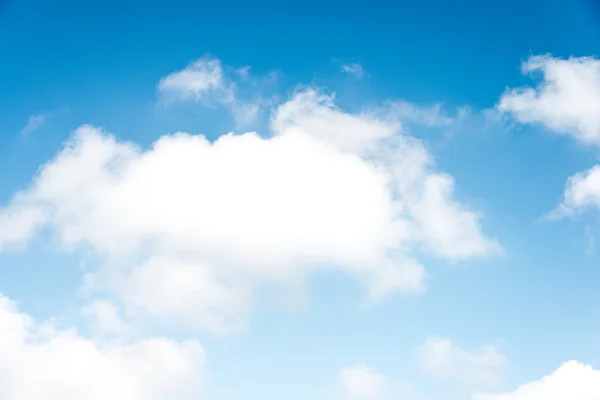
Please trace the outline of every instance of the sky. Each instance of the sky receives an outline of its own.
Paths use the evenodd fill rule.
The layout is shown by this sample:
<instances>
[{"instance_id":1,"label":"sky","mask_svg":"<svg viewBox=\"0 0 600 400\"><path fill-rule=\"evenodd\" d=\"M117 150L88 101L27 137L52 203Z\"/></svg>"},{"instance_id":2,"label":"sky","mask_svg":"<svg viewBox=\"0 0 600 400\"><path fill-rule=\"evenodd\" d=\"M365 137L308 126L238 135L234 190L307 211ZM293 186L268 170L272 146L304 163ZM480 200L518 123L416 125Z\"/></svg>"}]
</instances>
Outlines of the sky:
<instances>
[{"instance_id":1,"label":"sky","mask_svg":"<svg viewBox=\"0 0 600 400\"><path fill-rule=\"evenodd\" d=\"M423 0L375 1L240 2L138 1L0 0L0 400L65 400L203 400L588 400L600 398L600 219L600 3L589 0L505 0L501 2Z\"/></svg>"}]
</instances>

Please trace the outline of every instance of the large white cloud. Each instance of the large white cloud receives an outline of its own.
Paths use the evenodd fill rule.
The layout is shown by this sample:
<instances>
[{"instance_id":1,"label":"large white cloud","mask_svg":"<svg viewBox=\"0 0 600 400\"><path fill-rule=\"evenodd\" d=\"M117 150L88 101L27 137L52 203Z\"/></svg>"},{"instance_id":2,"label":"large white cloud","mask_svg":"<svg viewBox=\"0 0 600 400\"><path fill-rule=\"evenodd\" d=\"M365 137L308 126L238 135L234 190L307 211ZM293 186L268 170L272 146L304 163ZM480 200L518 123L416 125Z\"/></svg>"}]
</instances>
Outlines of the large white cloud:
<instances>
[{"instance_id":1,"label":"large white cloud","mask_svg":"<svg viewBox=\"0 0 600 400\"><path fill-rule=\"evenodd\" d=\"M558 369L551 374L537 381L528 383L521 386L512 393L489 395L475 395L472 400L595 400L600 398L600 371L596 370L589 366L576 361L571 361L564 364Z\"/></svg>"},{"instance_id":2,"label":"large white cloud","mask_svg":"<svg viewBox=\"0 0 600 400\"><path fill-rule=\"evenodd\" d=\"M168 400L173 399L196 400L202 391L205 357L202 347L195 341L180 342L159 338L140 340L129 342L105 342L86 339L73 330L59 330L49 323L39 325L27 315L18 311L15 304L0 294L0 398L4 400L78 400L82 399L97 400Z\"/></svg>"},{"instance_id":3,"label":"large white cloud","mask_svg":"<svg viewBox=\"0 0 600 400\"><path fill-rule=\"evenodd\" d=\"M88 281L99 290L108 290L123 302L127 310L215 331L233 330L245 322L258 289L265 284L295 284L315 269L337 269L365 280L374 302L392 291L422 291L425 273L417 258L423 253L450 260L487 256L500 247L481 233L478 214L453 199L453 177L435 171L431 155L418 140L402 135L396 122L367 113L349 114L336 108L331 98L310 90L297 94L274 112L272 120L273 137L265 138L253 133L223 135L211 144L204 136L179 133L162 137L147 150L90 126L80 126L63 150L39 170L30 187L14 196L8 207L0 210L0 246L25 242L43 227L49 227L65 249L88 248L102 260L102 268Z\"/></svg>"},{"instance_id":4,"label":"large white cloud","mask_svg":"<svg viewBox=\"0 0 600 400\"><path fill-rule=\"evenodd\" d=\"M485 345L478 349L466 349L462 348L449 339L445 338L432 337L427 339L424 344L418 347L416 353L417 361L422 370L438 378L457 380L466 383L473 384L496 385L500 380L499 369L507 364L507 359L492 345Z\"/></svg>"},{"instance_id":5,"label":"large white cloud","mask_svg":"<svg viewBox=\"0 0 600 400\"><path fill-rule=\"evenodd\" d=\"M523 72L528 74L541 73L541 79L536 87L524 87L507 90L502 96L497 106L501 112L509 113L522 123L534 123L543 125L550 129L559 133L569 134L583 143L595 145L600 145L600 60L592 57L561 59L546 55L532 57L522 64Z\"/></svg>"}]
</instances>

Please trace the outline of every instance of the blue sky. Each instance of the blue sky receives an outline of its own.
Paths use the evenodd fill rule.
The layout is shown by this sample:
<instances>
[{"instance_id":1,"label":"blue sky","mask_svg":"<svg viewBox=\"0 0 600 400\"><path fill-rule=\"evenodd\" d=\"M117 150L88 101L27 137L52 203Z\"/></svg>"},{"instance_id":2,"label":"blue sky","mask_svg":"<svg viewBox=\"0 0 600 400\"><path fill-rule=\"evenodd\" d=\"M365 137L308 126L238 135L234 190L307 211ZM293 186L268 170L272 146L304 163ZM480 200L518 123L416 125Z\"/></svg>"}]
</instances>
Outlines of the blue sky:
<instances>
[{"instance_id":1,"label":"blue sky","mask_svg":"<svg viewBox=\"0 0 600 400\"><path fill-rule=\"evenodd\" d=\"M600 395L600 320L595 311L600 300L598 264L600 169L595 169L600 141L600 8L595 1L481 1L305 2L292 5L279 2L144 2L131 0L94 2L0 0L0 293L0 399L248 399L581 400Z\"/></svg>"}]
</instances>

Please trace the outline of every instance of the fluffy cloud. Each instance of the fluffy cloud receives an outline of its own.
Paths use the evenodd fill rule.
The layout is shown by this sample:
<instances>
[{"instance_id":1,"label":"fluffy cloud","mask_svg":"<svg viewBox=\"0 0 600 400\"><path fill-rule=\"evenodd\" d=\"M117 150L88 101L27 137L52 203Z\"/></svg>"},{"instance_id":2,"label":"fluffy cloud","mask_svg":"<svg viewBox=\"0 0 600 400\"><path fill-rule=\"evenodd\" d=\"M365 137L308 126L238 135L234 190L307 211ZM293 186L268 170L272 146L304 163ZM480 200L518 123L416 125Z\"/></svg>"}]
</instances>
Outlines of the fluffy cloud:
<instances>
[{"instance_id":1,"label":"fluffy cloud","mask_svg":"<svg viewBox=\"0 0 600 400\"><path fill-rule=\"evenodd\" d=\"M165 104L169 105L176 102L197 101L207 104L218 104L228 109L239 126L244 126L255 121L262 109L271 103L258 95L248 99L240 97L238 84L240 80L248 83L250 78L249 67L241 68L227 73L220 60L213 58L205 57L191 63L183 69L172 73L160 80L157 89L160 100ZM239 78L237 83L235 77Z\"/></svg>"},{"instance_id":2,"label":"fluffy cloud","mask_svg":"<svg viewBox=\"0 0 600 400\"><path fill-rule=\"evenodd\" d=\"M197 399L201 391L205 358L203 350L196 341L178 342L165 339L146 339L129 343L101 342L86 339L78 335L75 330L58 330L50 324L37 324L29 316L18 311L14 303L0 294L0 397L4 400L77 400L81 399L100 400L110 399L121 400L165 400L175 398L185 400Z\"/></svg>"},{"instance_id":3,"label":"fluffy cloud","mask_svg":"<svg viewBox=\"0 0 600 400\"><path fill-rule=\"evenodd\" d=\"M592 400L600 398L600 371L595 370L591 367L575 361L571 361L564 364L558 369L551 374L538 381L533 382L522 385L515 391L511 393L491 395L475 395L472 400Z\"/></svg>"},{"instance_id":4,"label":"fluffy cloud","mask_svg":"<svg viewBox=\"0 0 600 400\"><path fill-rule=\"evenodd\" d=\"M486 345L474 350L464 349L456 345L452 340L444 338L429 338L423 345L418 347L416 353L417 361L422 370L438 378L456 380L471 384L480 384L493 385L499 382L498 369L507 363L506 359L494 346Z\"/></svg>"},{"instance_id":5,"label":"fluffy cloud","mask_svg":"<svg viewBox=\"0 0 600 400\"><path fill-rule=\"evenodd\" d=\"M450 260L489 256L500 247L481 233L478 214L453 199L453 178L435 170L431 156L419 141L401 134L398 123L366 113L348 114L336 108L331 98L310 90L297 94L273 113L271 137L264 138L254 133L223 135L211 144L204 136L179 133L161 138L145 150L91 126L81 126L56 157L44 165L29 188L17 194L6 208L0 210L0 246L25 242L43 227L49 227L66 251L82 247L93 250L103 264L88 280L92 288L113 293L132 312L221 333L244 325L258 290L265 285L292 285L302 281L311 271L322 268L336 269L366 281L372 302L396 291L422 291L426 272L417 259L422 253ZM111 321L105 308L102 313Z\"/></svg>"},{"instance_id":6,"label":"fluffy cloud","mask_svg":"<svg viewBox=\"0 0 600 400\"><path fill-rule=\"evenodd\" d=\"M600 166L597 165L586 171L577 173L568 179L564 193L564 197L562 203L549 216L557 218L572 215L585 210L590 207L600 207Z\"/></svg>"},{"instance_id":7,"label":"fluffy cloud","mask_svg":"<svg viewBox=\"0 0 600 400\"><path fill-rule=\"evenodd\" d=\"M382 376L370 368L364 365L359 365L352 367L347 367L341 370L338 375L338 381L345 395L346 396L352 399L378 399L383 395L385 388L385 382Z\"/></svg>"},{"instance_id":8,"label":"fluffy cloud","mask_svg":"<svg viewBox=\"0 0 600 400\"><path fill-rule=\"evenodd\" d=\"M547 55L532 57L522 65L523 72L528 74L540 72L543 77L536 87L526 87L507 90L502 96L497 107L502 112L511 114L521 123L532 123L541 124L554 131L572 136L582 143L594 145L600 145L600 60L592 57L561 59Z\"/></svg>"},{"instance_id":9,"label":"fluffy cloud","mask_svg":"<svg viewBox=\"0 0 600 400\"><path fill-rule=\"evenodd\" d=\"M508 90L503 94L497 107L502 112L510 113L521 123L533 123L540 124L555 132L570 135L583 144L598 146L600 142L600 60L590 57L560 59L547 56L533 56L523 64L523 71L527 73L542 72L542 79L536 88L521 88ZM550 214L551 219L571 215L591 206L600 206L600 166L596 165L589 170L575 174L567 182L562 203Z\"/></svg>"}]
</instances>

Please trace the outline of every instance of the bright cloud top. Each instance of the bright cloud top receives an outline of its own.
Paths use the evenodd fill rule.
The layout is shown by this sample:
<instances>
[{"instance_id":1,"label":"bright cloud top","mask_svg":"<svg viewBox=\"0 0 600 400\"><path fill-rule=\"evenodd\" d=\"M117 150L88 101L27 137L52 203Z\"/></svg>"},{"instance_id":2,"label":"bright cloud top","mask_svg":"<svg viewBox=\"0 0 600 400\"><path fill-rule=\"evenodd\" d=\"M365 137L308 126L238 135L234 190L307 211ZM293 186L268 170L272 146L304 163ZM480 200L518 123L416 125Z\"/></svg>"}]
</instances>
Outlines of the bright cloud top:
<instances>
[{"instance_id":1,"label":"bright cloud top","mask_svg":"<svg viewBox=\"0 0 600 400\"><path fill-rule=\"evenodd\" d=\"M203 348L195 341L179 342L160 338L140 340L129 343L101 342L83 338L74 330L58 330L50 324L37 324L29 316L18 311L14 303L0 294L0 397L4 400L48 400L52 399L71 400L87 399L94 400L165 400L175 398L185 400L197 399L202 390L205 358Z\"/></svg>"},{"instance_id":2,"label":"bright cloud top","mask_svg":"<svg viewBox=\"0 0 600 400\"><path fill-rule=\"evenodd\" d=\"M570 135L585 144L600 145L600 61L592 57L561 59L546 55L531 57L522 67L524 73L531 74L540 72L542 80L535 88L527 87L507 90L502 96L497 107L501 112L511 113L520 123L532 123L541 124L554 131Z\"/></svg>"},{"instance_id":3,"label":"bright cloud top","mask_svg":"<svg viewBox=\"0 0 600 400\"><path fill-rule=\"evenodd\" d=\"M479 349L464 349L456 345L452 340L444 338L429 338L423 345L418 347L416 353L417 361L422 370L438 378L456 380L467 383L494 385L500 381L499 368L507 365L507 360L494 346L488 345L483 346Z\"/></svg>"},{"instance_id":4,"label":"bright cloud top","mask_svg":"<svg viewBox=\"0 0 600 400\"><path fill-rule=\"evenodd\" d=\"M575 361L571 361L564 364L554 372L538 381L525 384L512 393L493 395L478 395L473 397L473 400L594 400L600 398L600 371L595 370L591 367Z\"/></svg>"},{"instance_id":5,"label":"bright cloud top","mask_svg":"<svg viewBox=\"0 0 600 400\"><path fill-rule=\"evenodd\" d=\"M316 268L336 268L366 281L373 302L395 291L422 291L426 271L416 259L421 252L456 261L490 254L500 247L481 233L478 215L453 199L453 178L434 171L431 156L418 140L401 135L398 124L367 114L347 114L336 108L331 98L309 90L298 94L274 112L272 122L273 136L265 139L254 133L222 135L212 144L204 136L181 133L161 138L147 151L90 126L80 127L62 151L42 168L30 188L16 195L7 208L0 211L0 246L26 241L45 225L51 227L66 250L84 246L93 249L104 263L91 282L121 298L129 311L138 310L149 316L172 319L196 328L225 331L243 324L251 308L256 290L265 284L295 284Z\"/></svg>"}]
</instances>

